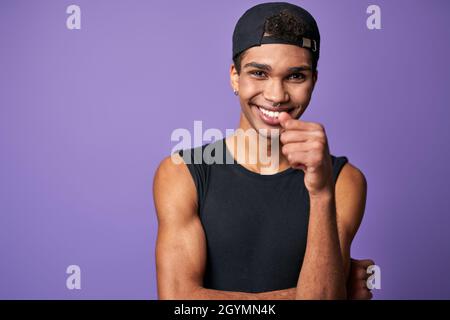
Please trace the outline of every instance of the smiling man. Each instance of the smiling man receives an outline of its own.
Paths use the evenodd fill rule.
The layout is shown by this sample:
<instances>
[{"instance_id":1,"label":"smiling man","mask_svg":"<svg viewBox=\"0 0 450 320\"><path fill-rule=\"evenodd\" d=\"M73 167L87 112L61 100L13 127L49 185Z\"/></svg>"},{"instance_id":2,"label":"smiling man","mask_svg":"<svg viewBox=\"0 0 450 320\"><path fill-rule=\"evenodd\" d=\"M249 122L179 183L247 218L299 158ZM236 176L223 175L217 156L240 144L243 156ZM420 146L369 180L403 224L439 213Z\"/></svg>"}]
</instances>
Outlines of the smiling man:
<instances>
[{"instance_id":1,"label":"smiling man","mask_svg":"<svg viewBox=\"0 0 450 320\"><path fill-rule=\"evenodd\" d=\"M359 227L364 213L367 185L364 175L343 156L339 157L330 154L325 130L322 124L298 120L308 107L318 77L317 66L320 49L320 35L314 18L305 10L295 5L283 2L259 4L247 10L237 23L233 35L233 62L230 72L231 85L240 102L241 109L239 125L241 132L256 131L258 137L256 150L240 140L237 133L212 143L188 150L180 150L162 161L156 172L154 180L154 198L158 219L158 233L156 249L156 261L159 299L370 299L371 293L366 286L366 268L374 262L370 260L357 261L350 258L351 243ZM226 160L219 164L206 161L194 163L195 149L204 154L207 148L224 158L233 160L231 164ZM247 161L263 147L271 161L269 166L258 157L255 163ZM282 148L273 148L275 142Z\"/></svg>"}]
</instances>

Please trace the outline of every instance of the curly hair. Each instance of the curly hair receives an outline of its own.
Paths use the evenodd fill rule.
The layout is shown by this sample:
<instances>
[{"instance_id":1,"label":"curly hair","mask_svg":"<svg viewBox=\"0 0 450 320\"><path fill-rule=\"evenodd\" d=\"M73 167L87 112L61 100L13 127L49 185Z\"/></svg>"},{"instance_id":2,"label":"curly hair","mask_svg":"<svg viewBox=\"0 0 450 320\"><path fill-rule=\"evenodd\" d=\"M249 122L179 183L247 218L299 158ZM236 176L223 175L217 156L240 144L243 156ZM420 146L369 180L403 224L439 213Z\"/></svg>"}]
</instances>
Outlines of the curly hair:
<instances>
[{"instance_id":1,"label":"curly hair","mask_svg":"<svg viewBox=\"0 0 450 320\"><path fill-rule=\"evenodd\" d=\"M309 25L286 10L282 10L279 14L274 15L266 19L265 28L265 33L267 34L284 40L297 42L304 36L313 32ZM245 50L236 56L233 60L233 62L238 73L240 75L241 67L241 62L247 50ZM318 52L312 52L312 70L316 72L319 57Z\"/></svg>"}]
</instances>

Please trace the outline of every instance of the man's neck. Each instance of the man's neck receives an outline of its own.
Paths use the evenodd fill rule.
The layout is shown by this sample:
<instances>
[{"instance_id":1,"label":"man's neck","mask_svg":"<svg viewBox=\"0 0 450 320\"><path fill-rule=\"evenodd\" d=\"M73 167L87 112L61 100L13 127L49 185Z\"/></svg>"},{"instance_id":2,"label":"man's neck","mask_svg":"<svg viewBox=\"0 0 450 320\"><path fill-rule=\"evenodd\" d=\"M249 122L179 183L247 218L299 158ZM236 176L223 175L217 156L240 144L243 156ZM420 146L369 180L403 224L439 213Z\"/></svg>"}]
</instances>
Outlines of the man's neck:
<instances>
[{"instance_id":1,"label":"man's neck","mask_svg":"<svg viewBox=\"0 0 450 320\"><path fill-rule=\"evenodd\" d=\"M270 135L266 136L259 134L252 128L241 121L238 129L231 135L226 138L226 145L236 161L247 169L254 172L265 175L274 174L285 170L290 167L289 163L281 152L281 144L278 136L271 137ZM245 134L248 130L254 130L254 134Z\"/></svg>"}]
</instances>

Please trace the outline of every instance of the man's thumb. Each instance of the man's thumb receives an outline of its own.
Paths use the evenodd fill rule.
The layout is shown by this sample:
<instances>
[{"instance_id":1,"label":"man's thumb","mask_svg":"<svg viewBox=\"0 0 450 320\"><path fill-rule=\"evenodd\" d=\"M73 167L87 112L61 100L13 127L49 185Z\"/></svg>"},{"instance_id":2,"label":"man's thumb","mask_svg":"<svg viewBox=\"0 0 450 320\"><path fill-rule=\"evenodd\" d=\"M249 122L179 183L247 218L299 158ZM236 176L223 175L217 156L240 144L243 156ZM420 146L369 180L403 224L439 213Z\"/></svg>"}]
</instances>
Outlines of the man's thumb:
<instances>
[{"instance_id":1,"label":"man's thumb","mask_svg":"<svg viewBox=\"0 0 450 320\"><path fill-rule=\"evenodd\" d=\"M280 124L284 129L286 121L292 118L289 113L283 111L279 114L278 119L280 122Z\"/></svg>"}]
</instances>

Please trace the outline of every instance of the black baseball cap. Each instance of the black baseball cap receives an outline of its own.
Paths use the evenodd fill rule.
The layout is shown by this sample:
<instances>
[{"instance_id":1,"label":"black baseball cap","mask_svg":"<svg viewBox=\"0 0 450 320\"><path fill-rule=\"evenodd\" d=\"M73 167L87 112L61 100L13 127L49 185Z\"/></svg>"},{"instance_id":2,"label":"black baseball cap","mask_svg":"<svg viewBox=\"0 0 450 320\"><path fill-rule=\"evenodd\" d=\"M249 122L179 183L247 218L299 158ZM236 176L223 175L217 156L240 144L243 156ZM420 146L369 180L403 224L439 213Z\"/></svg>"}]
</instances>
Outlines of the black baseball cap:
<instances>
[{"instance_id":1,"label":"black baseball cap","mask_svg":"<svg viewBox=\"0 0 450 320\"><path fill-rule=\"evenodd\" d=\"M259 4L254 6L249 9L241 16L236 25L233 34L232 55L233 59L239 54L248 49L254 46L258 46L269 43L279 43L296 45L310 50L315 55L318 61L320 46L320 33L316 22L312 15L304 9L296 5L285 2L269 2ZM300 36L292 37L288 39L280 39L279 37L267 35L263 36L265 32L266 20L272 16L280 14L282 12L286 12L291 14L305 26L302 30Z\"/></svg>"}]
</instances>

